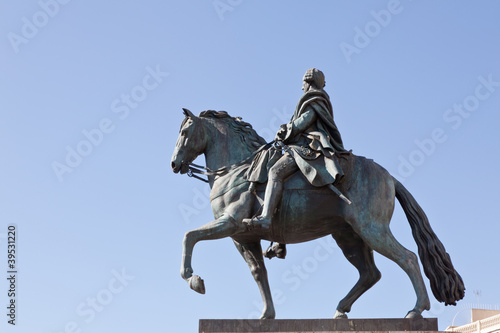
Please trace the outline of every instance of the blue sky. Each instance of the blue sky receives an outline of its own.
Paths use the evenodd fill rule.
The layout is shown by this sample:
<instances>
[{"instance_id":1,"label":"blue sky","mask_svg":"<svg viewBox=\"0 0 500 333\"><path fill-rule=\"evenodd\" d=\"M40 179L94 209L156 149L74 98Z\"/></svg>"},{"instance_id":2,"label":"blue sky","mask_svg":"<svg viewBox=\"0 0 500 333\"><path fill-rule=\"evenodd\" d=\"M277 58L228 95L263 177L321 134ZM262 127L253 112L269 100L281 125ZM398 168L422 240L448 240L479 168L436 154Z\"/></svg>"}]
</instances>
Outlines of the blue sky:
<instances>
[{"instance_id":1,"label":"blue sky","mask_svg":"<svg viewBox=\"0 0 500 333\"><path fill-rule=\"evenodd\" d=\"M453 323L467 323L469 306L479 303L485 307L498 306L500 298L498 283L498 196L500 93L499 3L494 1L464 2L419 0L381 1L296 1L252 2L243 0L197 1L123 1L35 0L0 2L0 113L0 153L3 157L0 167L0 268L7 275L7 226L17 225L17 328L13 328L2 313L0 327L8 332L187 332L196 332L199 318L255 318L261 311L260 295L247 266L229 239L198 243L194 251L193 268L206 281L206 296L191 291L179 275L183 233L213 220L205 184L171 172L170 161L185 107L197 114L206 109L224 110L250 123L269 141L280 126L289 120L301 92L302 76L307 68L316 67L324 71L337 123L347 149L374 159L405 184L427 213L432 226L444 244L467 287L466 298L455 307L445 307L432 298L432 309L423 316L439 318L440 330ZM337 303L357 281L357 271L347 262L330 237L288 247L287 259L267 261L270 283L275 295L277 318L332 318ZM409 279L397 265L378 255L376 261L383 279L355 303L349 318L403 317L416 301ZM416 253L416 246L401 208L397 205L391 228L402 244ZM8 285L6 279L0 285L0 303L6 314Z\"/></svg>"}]
</instances>

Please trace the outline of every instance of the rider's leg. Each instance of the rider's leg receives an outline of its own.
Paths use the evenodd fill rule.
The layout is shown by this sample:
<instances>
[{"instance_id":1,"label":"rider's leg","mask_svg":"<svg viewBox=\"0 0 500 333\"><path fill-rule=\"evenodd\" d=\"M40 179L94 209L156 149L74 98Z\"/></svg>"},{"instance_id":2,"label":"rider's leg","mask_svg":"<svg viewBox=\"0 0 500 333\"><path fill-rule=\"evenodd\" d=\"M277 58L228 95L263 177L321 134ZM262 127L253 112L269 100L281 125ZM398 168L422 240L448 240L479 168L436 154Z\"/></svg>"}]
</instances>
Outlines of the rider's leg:
<instances>
[{"instance_id":1,"label":"rider's leg","mask_svg":"<svg viewBox=\"0 0 500 333\"><path fill-rule=\"evenodd\" d=\"M270 227L272 218L282 195L284 180L298 170L298 167L293 157L289 153L285 153L285 155L279 159L269 172L268 182L266 188L262 214L251 222L261 225L266 228Z\"/></svg>"}]
</instances>

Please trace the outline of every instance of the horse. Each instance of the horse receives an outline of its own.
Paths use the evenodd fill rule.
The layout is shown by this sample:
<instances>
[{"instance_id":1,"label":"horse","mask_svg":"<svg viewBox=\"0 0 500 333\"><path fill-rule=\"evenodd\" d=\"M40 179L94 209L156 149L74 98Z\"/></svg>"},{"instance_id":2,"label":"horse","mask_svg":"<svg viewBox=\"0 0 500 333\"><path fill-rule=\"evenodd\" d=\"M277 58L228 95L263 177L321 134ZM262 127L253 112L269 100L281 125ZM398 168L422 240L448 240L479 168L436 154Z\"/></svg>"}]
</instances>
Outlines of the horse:
<instances>
[{"instance_id":1,"label":"horse","mask_svg":"<svg viewBox=\"0 0 500 333\"><path fill-rule=\"evenodd\" d=\"M430 303L416 255L402 246L391 233L389 226L397 197L408 219L425 273L430 281L432 291L437 300L448 305L456 305L456 301L463 299L465 289L462 279L454 268L449 255L431 227L425 213L407 189L387 171L372 160L349 153L339 160L346 176L340 188L353 204L348 204L327 187L319 188L311 186L300 172L287 179L281 200L270 228L250 228L241 221L256 215L261 207L265 184L253 190L245 176L254 156L267 142L255 132L250 124L237 117L232 117L225 111L203 111L197 117L190 110L184 109L184 116L171 162L173 173L189 173L191 163L201 154L205 155L208 180L211 189L210 198L215 220L196 229L186 232L183 239L183 250L181 268L181 277L186 280L191 288L201 294L205 293L204 281L197 275L193 275L191 261L194 245L200 241L231 237L239 252L247 263L260 291L264 304L261 319L274 319L276 315L262 253L261 240L290 244L305 242L329 235L333 237L347 259L359 272L359 279L348 293L338 304L333 318L346 318L354 302L382 277L374 262L373 250L398 264L410 278L417 299L414 308L409 311L405 318L421 318L423 310L430 310Z\"/></svg>"}]
</instances>

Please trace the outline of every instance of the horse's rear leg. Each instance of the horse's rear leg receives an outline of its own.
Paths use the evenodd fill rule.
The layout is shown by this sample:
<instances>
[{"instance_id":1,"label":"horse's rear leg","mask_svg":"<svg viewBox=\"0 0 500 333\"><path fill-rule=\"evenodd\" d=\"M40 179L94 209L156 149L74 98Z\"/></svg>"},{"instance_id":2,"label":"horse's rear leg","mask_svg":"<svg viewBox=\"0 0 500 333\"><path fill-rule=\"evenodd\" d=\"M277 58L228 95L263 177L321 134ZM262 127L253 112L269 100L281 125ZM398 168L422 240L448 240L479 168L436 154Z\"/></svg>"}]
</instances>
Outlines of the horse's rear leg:
<instances>
[{"instance_id":1,"label":"horse's rear leg","mask_svg":"<svg viewBox=\"0 0 500 333\"><path fill-rule=\"evenodd\" d=\"M417 297L417 301L415 307L407 313L406 318L422 318L421 313L425 310L430 310L430 303L428 295L420 270L417 257L415 254L404 247L395 239L387 224L383 224L375 222L369 225L366 225L356 230L368 245L374 250L396 263L406 272L410 279L414 288Z\"/></svg>"},{"instance_id":2,"label":"horse's rear leg","mask_svg":"<svg viewBox=\"0 0 500 333\"><path fill-rule=\"evenodd\" d=\"M346 296L338 304L334 318L347 318L346 312L350 312L352 304L365 292L373 286L376 282L380 280L381 274L375 265L373 256L373 252L359 236L354 231L348 232L343 231L343 232L332 235L350 263L356 267L360 275L358 281Z\"/></svg>"},{"instance_id":3,"label":"horse's rear leg","mask_svg":"<svg viewBox=\"0 0 500 333\"><path fill-rule=\"evenodd\" d=\"M241 223L237 223L232 217L225 215L216 220L196 229L187 232L184 237L183 244L183 254L181 268L181 277L186 280L191 288L196 291L203 294L205 293L205 289L203 281L199 276L193 275L192 276L193 270L191 266L191 261L194 245L198 242L204 240L220 239L231 236L237 233L245 230L243 225Z\"/></svg>"},{"instance_id":4,"label":"horse's rear leg","mask_svg":"<svg viewBox=\"0 0 500 333\"><path fill-rule=\"evenodd\" d=\"M263 258L262 250L260 242L248 243L241 243L234 241L237 248L247 263L258 286L263 300L264 306L263 312L260 319L275 319L275 312L266 269Z\"/></svg>"}]
</instances>

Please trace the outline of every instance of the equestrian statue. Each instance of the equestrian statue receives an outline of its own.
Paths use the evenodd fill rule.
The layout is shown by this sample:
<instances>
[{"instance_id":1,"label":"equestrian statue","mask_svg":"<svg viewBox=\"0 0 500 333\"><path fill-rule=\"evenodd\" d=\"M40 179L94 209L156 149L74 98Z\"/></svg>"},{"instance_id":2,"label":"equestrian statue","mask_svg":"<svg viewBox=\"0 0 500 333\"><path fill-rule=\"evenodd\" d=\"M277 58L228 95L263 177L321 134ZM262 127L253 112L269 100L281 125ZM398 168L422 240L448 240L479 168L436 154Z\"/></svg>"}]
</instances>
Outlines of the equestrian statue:
<instances>
[{"instance_id":1,"label":"equestrian statue","mask_svg":"<svg viewBox=\"0 0 500 333\"><path fill-rule=\"evenodd\" d=\"M191 259L194 246L199 241L230 237L247 263L260 290L264 305L261 319L272 319L276 316L263 257L285 259L287 244L306 242L329 235L333 237L347 259L359 272L359 279L346 296L338 303L334 318L346 318L354 302L380 279L381 275L374 262L373 251L378 252L399 265L409 277L417 297L415 306L407 313L406 318L420 318L423 311L430 309L430 302L416 255L402 246L393 236L389 227L396 199L401 204L411 227L425 274L428 278L435 298L447 305L453 305L464 296L465 288L462 279L454 268L449 255L433 231L423 210L404 186L374 161L354 154L344 148L342 138L333 118L333 111L329 96L324 90L325 76L319 69L308 69L303 78L303 94L289 123L281 126L272 142L268 143L253 130L252 126L238 117L232 117L225 111L202 111L198 117L186 108L171 163L174 173L187 174L203 180L193 173L206 174L211 188L210 198L215 220L199 228L187 232L184 237L181 275L195 291L205 294L204 281L192 272ZM205 154L206 168L191 163L201 154ZM263 253L260 240L272 241L272 245Z\"/></svg>"}]
</instances>

